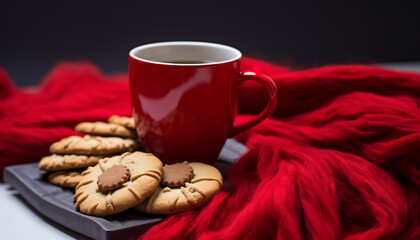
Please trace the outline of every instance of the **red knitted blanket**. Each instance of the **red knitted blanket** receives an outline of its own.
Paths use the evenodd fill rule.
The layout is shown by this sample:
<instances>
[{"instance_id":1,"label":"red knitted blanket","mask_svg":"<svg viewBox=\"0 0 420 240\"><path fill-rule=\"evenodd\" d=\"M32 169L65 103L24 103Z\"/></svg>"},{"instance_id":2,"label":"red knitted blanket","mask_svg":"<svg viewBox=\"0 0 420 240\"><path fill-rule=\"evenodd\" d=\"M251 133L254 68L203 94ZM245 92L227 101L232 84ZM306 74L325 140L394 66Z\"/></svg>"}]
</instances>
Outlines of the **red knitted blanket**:
<instances>
[{"instance_id":1,"label":"red knitted blanket","mask_svg":"<svg viewBox=\"0 0 420 240\"><path fill-rule=\"evenodd\" d=\"M198 209L171 216L145 233L141 238L150 239L292 239L420 239L420 75L392 71L366 66L334 66L294 72L266 63L250 59L243 59L243 70L259 71L272 77L279 89L279 104L272 118L239 135L237 139L247 145L250 151L231 167L228 177L231 184L225 187L206 205ZM104 76L94 65L87 63L62 63L55 67L42 83L37 91L26 91L13 86L4 70L0 70L0 172L6 165L37 161L47 154L50 143L75 133L72 128L81 121L104 121L112 114L131 115L129 87L126 75L114 76ZM247 82L241 89L239 99L240 113L249 115L256 114L265 106L265 90L258 84ZM243 114L237 120L244 120L249 117Z\"/></svg>"}]
</instances>

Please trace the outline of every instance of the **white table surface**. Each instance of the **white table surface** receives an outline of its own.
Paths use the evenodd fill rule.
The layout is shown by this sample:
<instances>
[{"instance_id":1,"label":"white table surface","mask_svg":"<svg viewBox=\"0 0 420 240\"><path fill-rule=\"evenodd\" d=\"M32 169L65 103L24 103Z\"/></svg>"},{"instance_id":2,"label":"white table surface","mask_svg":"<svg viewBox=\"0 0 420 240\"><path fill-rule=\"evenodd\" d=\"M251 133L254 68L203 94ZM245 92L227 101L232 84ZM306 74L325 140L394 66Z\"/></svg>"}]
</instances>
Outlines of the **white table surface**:
<instances>
[{"instance_id":1,"label":"white table surface","mask_svg":"<svg viewBox=\"0 0 420 240\"><path fill-rule=\"evenodd\" d=\"M70 239L89 239L81 235L60 225L55 223L42 215L36 210L14 189L8 184L1 182L0 187L0 239L4 240L13 239L40 239L47 240Z\"/></svg>"},{"instance_id":2,"label":"white table surface","mask_svg":"<svg viewBox=\"0 0 420 240\"><path fill-rule=\"evenodd\" d=\"M42 215L35 209L14 189L8 184L0 181L0 239L3 240L14 239L18 240L23 239L40 239L44 240L71 239L90 239L86 237L55 223ZM397 63L381 64L379 65L391 69L415 72L420 72L420 62L409 62L405 63ZM235 146L238 151L234 152L226 150L221 153L226 161L234 161L234 160L238 153L242 153L246 150L237 145Z\"/></svg>"}]
</instances>

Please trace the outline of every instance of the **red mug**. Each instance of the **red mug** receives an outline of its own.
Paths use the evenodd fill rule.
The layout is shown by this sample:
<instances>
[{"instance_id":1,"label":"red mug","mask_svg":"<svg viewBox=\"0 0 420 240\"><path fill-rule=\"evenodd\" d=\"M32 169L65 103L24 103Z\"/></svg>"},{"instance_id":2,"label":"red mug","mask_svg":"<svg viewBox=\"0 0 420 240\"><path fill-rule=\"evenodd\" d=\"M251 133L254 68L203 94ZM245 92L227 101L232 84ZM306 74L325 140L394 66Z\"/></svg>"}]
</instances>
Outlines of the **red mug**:
<instances>
[{"instance_id":1,"label":"red mug","mask_svg":"<svg viewBox=\"0 0 420 240\"><path fill-rule=\"evenodd\" d=\"M186 161L214 164L227 138L231 137L259 123L271 115L277 104L277 89L275 84L268 76L252 72L241 72L241 52L231 47L214 43L181 41L183 42L166 42L149 44L137 47L129 52L129 74L133 116L135 120L137 133L145 151L153 153L165 163L172 163ZM268 92L268 102L266 107L255 119L234 127L234 120L237 113L237 95L238 87L246 80L254 80L264 85Z\"/></svg>"}]
</instances>

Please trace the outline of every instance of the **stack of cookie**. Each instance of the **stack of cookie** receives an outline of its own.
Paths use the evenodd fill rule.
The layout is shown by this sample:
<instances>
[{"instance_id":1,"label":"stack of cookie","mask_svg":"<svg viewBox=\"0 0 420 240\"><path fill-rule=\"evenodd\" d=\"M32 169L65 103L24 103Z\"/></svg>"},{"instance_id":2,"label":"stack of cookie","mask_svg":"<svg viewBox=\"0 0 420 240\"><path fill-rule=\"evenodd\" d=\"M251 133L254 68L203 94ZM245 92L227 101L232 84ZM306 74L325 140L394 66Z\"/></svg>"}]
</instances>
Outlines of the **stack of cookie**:
<instances>
[{"instance_id":1,"label":"stack of cookie","mask_svg":"<svg viewBox=\"0 0 420 240\"><path fill-rule=\"evenodd\" d=\"M52 183L64 187L75 188L74 200L76 209L83 213L98 216L106 216L122 212L133 207L139 211L155 214L170 214L188 210L200 206L209 200L223 186L223 180L219 171L212 166L197 162L186 162L163 166L162 162L152 154L138 151L133 152L138 146L134 129L134 119L112 116L107 123L101 122L90 123L86 122L78 124L74 130L89 134L83 137L71 136L54 143L50 147L51 155L43 158L39 163L39 169L48 171L48 180Z\"/></svg>"},{"instance_id":2,"label":"stack of cookie","mask_svg":"<svg viewBox=\"0 0 420 240\"><path fill-rule=\"evenodd\" d=\"M41 170L48 171L48 179L51 183L68 188L75 188L82 178L81 174L87 167L96 165L100 159L109 156L135 150L139 147L136 137L135 127L133 118L113 116L109 118L108 123L102 122L85 122L78 124L75 128L76 131L88 134L83 137L75 136L70 136L50 145L50 151L52 155L42 158L37 167Z\"/></svg>"}]
</instances>

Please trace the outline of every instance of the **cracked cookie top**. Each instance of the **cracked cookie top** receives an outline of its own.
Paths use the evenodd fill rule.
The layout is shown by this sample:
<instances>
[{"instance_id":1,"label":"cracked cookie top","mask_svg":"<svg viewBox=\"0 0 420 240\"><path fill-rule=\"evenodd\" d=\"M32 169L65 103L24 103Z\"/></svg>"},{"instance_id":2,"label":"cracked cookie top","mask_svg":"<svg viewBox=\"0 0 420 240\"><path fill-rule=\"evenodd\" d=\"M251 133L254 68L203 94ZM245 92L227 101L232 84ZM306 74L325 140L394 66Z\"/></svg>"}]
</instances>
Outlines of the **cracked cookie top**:
<instances>
[{"instance_id":1,"label":"cracked cookie top","mask_svg":"<svg viewBox=\"0 0 420 240\"><path fill-rule=\"evenodd\" d=\"M83 137L77 136L72 136L64 138L57 142L53 143L50 147L50 152L58 154L67 154L90 155L106 155L122 153L129 151L137 147L135 140L131 139L126 139L118 137L107 137L91 136L87 135Z\"/></svg>"},{"instance_id":2,"label":"cracked cookie top","mask_svg":"<svg viewBox=\"0 0 420 240\"><path fill-rule=\"evenodd\" d=\"M75 127L75 131L81 132L94 135L105 136L113 136L129 138L136 138L136 134L135 130L127 128L127 127L120 125L112 123L98 122L84 122L77 124Z\"/></svg>"}]
</instances>

